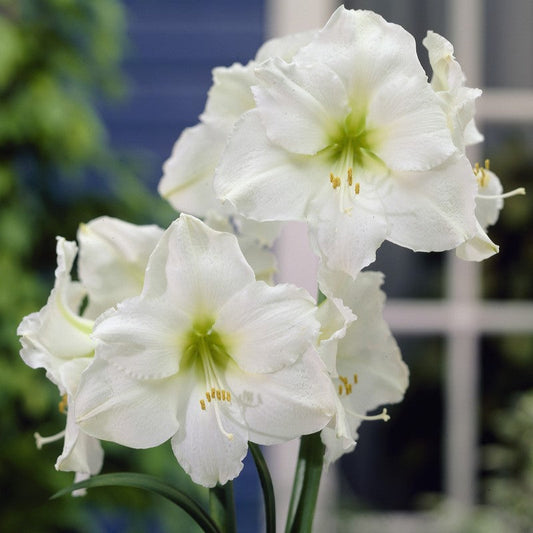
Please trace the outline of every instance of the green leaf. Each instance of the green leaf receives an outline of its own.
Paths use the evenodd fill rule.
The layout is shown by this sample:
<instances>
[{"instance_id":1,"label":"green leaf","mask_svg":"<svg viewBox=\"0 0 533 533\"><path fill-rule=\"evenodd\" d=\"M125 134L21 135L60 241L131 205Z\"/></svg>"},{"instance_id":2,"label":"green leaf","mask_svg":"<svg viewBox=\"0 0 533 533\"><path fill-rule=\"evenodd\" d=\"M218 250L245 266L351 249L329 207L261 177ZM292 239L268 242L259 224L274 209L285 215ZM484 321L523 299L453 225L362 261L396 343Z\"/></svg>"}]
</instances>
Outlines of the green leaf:
<instances>
[{"instance_id":1,"label":"green leaf","mask_svg":"<svg viewBox=\"0 0 533 533\"><path fill-rule=\"evenodd\" d=\"M193 500L183 492L167 484L152 476L138 473L114 473L94 476L84 481L76 483L54 494L51 499L57 498L78 489L91 488L109 486L118 486L138 488L157 494L165 498L180 507L192 517L205 532L214 533L220 533L220 530L210 516Z\"/></svg>"},{"instance_id":2,"label":"green leaf","mask_svg":"<svg viewBox=\"0 0 533 533\"><path fill-rule=\"evenodd\" d=\"M272 480L265 460L259 446L255 443L249 442L249 448L252 454L259 476L264 498L266 527L266 533L275 533L276 527L276 522L275 499Z\"/></svg>"}]
</instances>

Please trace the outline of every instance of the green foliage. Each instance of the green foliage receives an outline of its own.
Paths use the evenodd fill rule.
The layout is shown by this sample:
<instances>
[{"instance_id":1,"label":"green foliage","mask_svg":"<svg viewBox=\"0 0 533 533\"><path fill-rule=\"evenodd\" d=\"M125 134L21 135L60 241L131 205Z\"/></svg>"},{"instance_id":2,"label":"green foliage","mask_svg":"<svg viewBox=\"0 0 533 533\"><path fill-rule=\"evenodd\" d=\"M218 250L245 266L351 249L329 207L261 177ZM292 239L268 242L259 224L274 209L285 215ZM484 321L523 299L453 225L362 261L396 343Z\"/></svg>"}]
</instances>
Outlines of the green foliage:
<instances>
[{"instance_id":1,"label":"green foliage","mask_svg":"<svg viewBox=\"0 0 533 533\"><path fill-rule=\"evenodd\" d=\"M15 331L23 316L41 309L52 286L55 263L55 235L61 235L73 240L79 223L104 214L121 217L132 222L158 222L165 225L171 218L170 210L151 197L136 178L131 165L122 164L109 150L105 128L94 105L99 99L120 97L124 91L119 65L124 43L124 12L119 0L0 0L0 416L0 458L1 528L3 532L28 531L36 532L103 531L102 517L115 516L117 507L127 509L132 518L122 531L134 530L131 522L139 516L140 531L150 529L146 512L152 501L127 494L112 497L110 506L99 501L98 512L91 510L95 496L48 502L50 495L73 482L73 475L54 471L53 465L61 450L61 442L36 450L33 432L50 435L62 430L65 422L57 407L59 399L57 388L46 379L42 370L33 370L25 366L18 355L20 347ZM142 461L174 467L176 463L169 451L155 452L142 460L137 454L131 458L111 447L109 468L135 469ZM99 179L99 190L87 194L89 180ZM183 478L175 469L173 477Z\"/></svg>"}]
</instances>

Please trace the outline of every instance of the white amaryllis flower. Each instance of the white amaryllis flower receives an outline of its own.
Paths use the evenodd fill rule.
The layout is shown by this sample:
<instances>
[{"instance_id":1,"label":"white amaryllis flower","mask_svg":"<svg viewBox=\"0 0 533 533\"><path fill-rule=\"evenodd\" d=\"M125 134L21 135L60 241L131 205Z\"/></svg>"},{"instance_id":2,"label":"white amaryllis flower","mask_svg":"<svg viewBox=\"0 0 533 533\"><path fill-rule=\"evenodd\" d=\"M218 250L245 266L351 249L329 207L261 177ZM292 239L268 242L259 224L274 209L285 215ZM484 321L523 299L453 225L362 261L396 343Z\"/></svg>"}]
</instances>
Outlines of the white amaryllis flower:
<instances>
[{"instance_id":1,"label":"white amaryllis flower","mask_svg":"<svg viewBox=\"0 0 533 533\"><path fill-rule=\"evenodd\" d=\"M254 72L255 66L271 57L281 57L288 62L299 49L310 41L313 32L306 32L267 41L258 51L255 59L244 65L236 63L229 67L218 67L213 70L213 84L209 91L205 108L200 117L200 123L184 130L174 145L171 157L163 164L163 176L158 187L159 192L176 210L203 218L212 212L228 216L237 213L227 207L223 207L220 201L216 198L213 187L214 174L228 138L237 120L247 111L255 107L255 102L250 88L258 82ZM256 225L255 230L260 232L261 228Z\"/></svg>"},{"instance_id":2,"label":"white amaryllis flower","mask_svg":"<svg viewBox=\"0 0 533 533\"><path fill-rule=\"evenodd\" d=\"M77 251L77 244L58 237L57 248L57 266L55 284L46 304L38 313L33 313L24 318L19 327L17 332L21 337L22 348L20 354L25 363L33 368L45 368L47 377L58 386L62 399L59 405L60 411L67 414L66 429L51 437L41 437L37 432L35 435L38 449L44 444L64 438L63 452L58 458L55 466L57 470L74 471L80 474L97 474L101 468L103 460L103 452L98 441L80 431L75 422L72 407L72 399L77 389L81 374L91 362L94 352L94 345L89 336L92 330L92 321L80 316L78 312L86 293L80 283L71 281L70 273Z\"/></svg>"},{"instance_id":3,"label":"white amaryllis flower","mask_svg":"<svg viewBox=\"0 0 533 533\"><path fill-rule=\"evenodd\" d=\"M466 77L460 65L455 59L453 45L440 35L429 30L423 44L428 51L430 63L433 71L431 85L438 96L448 120L448 126L451 132L454 142L459 149L464 151L465 146L481 142L483 137L477 128L474 121L475 107L475 101L482 93L481 89L465 87Z\"/></svg>"},{"instance_id":4,"label":"white amaryllis flower","mask_svg":"<svg viewBox=\"0 0 533 533\"><path fill-rule=\"evenodd\" d=\"M31 368L45 368L47 376L59 389L62 399L59 405L60 411L66 414L66 429L51 437L42 437L36 432L37 447L64 438L63 450L56 463L56 469L77 472L77 481L86 475L95 474L102 468L103 452L98 441L81 431L75 421L73 404L82 372L92 363L94 352L94 343L90 337L95 319L101 311L114 305L122 299L140 293L148 257L162 233L161 229L154 226L138 226L107 217L102 217L81 225L78 234L80 246L78 260L79 282L72 281L70 273L78 250L77 244L59 237L57 244L57 265L54 287L45 306L38 312L25 317L18 329L22 344L21 357ZM88 304L83 303L88 297Z\"/></svg>"},{"instance_id":5,"label":"white amaryllis flower","mask_svg":"<svg viewBox=\"0 0 533 533\"><path fill-rule=\"evenodd\" d=\"M214 231L194 217L182 214L166 231L150 258L141 296L125 301L97 321L93 336L96 342L95 363L84 373L76 400L77 422L91 435L135 448L154 447L170 439L176 459L198 484L210 486L233 479L240 472L249 440L262 444L274 444L316 431L325 426L334 413L334 393L325 368L314 348L319 332L314 301L304 290L288 285L269 286L256 280L233 235Z\"/></svg>"},{"instance_id":6,"label":"white amaryllis flower","mask_svg":"<svg viewBox=\"0 0 533 533\"><path fill-rule=\"evenodd\" d=\"M200 123L184 130L174 145L171 156L163 165L163 176L158 187L159 193L178 211L200 217L214 229L234 232L238 238L241 249L259 279L265 279L265 265L275 265L274 256L268 249L279 234L279 223L252 223L241 216L229 205L224 206L215 196L213 185L215 169L219 162L224 148L236 122L244 112L255 107L251 86L258 82L254 70L259 63L271 57L281 57L288 61L299 49L310 41L314 32L306 32L267 41L258 51L255 59L244 65L236 63L229 67L218 67L213 70L213 84L209 91L206 106L200 117ZM273 273L267 273L270 279Z\"/></svg>"},{"instance_id":7,"label":"white amaryllis flower","mask_svg":"<svg viewBox=\"0 0 533 533\"><path fill-rule=\"evenodd\" d=\"M454 248L475 233L475 183L471 178L471 167L463 153L454 144L440 100L429 84L416 55L414 38L399 26L388 23L372 12L347 10L340 7L321 31L287 63L279 59L268 60L255 68L259 84L253 88L256 107L245 113L236 125L215 175L215 190L221 199L230 203L243 215L258 220L303 220L309 223L312 239L330 269L348 272L352 277L375 259L375 251L385 239L417 251L439 251Z\"/></svg>"},{"instance_id":8,"label":"white amaryllis flower","mask_svg":"<svg viewBox=\"0 0 533 533\"><path fill-rule=\"evenodd\" d=\"M497 175L490 170L490 163L487 158L484 168L476 163L473 173L473 177L476 181L478 189L476 197L476 223L477 229L475 235L456 248L456 255L462 259L472 261L482 261L499 252L499 246L494 243L489 237L487 233L488 227L493 225L497 222L500 212L504 205L504 199L514 196L525 194L525 188L519 188L503 194L503 188Z\"/></svg>"},{"instance_id":9,"label":"white amaryllis flower","mask_svg":"<svg viewBox=\"0 0 533 533\"><path fill-rule=\"evenodd\" d=\"M383 317L384 294L380 289L384 276L377 272L361 272L355 281L345 274L329 272L321 278L321 290L329 296L319 307L326 305L335 306L338 310L330 309L330 313L319 313L323 330L340 332L334 342L336 354L326 352L331 378L337 391L337 415L322 432L321 436L326 447L325 464L331 463L345 453L352 451L356 444L358 427L365 420L389 420L386 409L374 417L366 414L382 405L396 403L402 400L408 384L408 370L401 358L400 351ZM340 299L357 315L356 321L344 311ZM339 327L339 310L345 317L345 329ZM322 345L320 354L324 356Z\"/></svg>"}]
</instances>

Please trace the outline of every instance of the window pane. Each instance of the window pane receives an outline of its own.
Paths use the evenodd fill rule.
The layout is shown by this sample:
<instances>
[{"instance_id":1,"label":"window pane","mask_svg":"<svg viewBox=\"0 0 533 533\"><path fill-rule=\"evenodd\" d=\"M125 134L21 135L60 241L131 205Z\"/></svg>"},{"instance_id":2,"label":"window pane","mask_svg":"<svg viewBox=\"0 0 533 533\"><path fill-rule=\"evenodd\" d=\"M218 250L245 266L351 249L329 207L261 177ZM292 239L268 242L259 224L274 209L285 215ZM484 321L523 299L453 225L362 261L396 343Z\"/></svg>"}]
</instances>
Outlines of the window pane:
<instances>
[{"instance_id":1,"label":"window pane","mask_svg":"<svg viewBox=\"0 0 533 533\"><path fill-rule=\"evenodd\" d=\"M533 284L531 276L533 269L533 249L530 245L533 241L533 197L529 189L528 194L505 200L505 206L496 225L489 229L489 235L493 241L500 245L500 253L486 261L482 264L483 278L483 294L486 298L509 299L533 299ZM531 189L533 173L533 126L490 125L483 128L486 139L485 148L485 156L490 157L491 167L501 179L505 191L509 191L521 186Z\"/></svg>"},{"instance_id":2,"label":"window pane","mask_svg":"<svg viewBox=\"0 0 533 533\"><path fill-rule=\"evenodd\" d=\"M531 335L514 336L483 337L482 386L482 481L481 501L493 511L506 516L509 523L508 531L529 531L533 520L533 510L531 506L533 495L531 480L533 466L531 448L531 437L533 433L533 393L531 375L531 369L533 362L533 336Z\"/></svg>"},{"instance_id":3,"label":"window pane","mask_svg":"<svg viewBox=\"0 0 533 533\"><path fill-rule=\"evenodd\" d=\"M533 2L529 0L514 0L510 2L503 2L499 0L485 0L485 26L486 30L484 34L485 62L485 85L489 87L515 87L530 88L533 84L533 64L531 57L533 50L533 34L531 30L531 24L533 20Z\"/></svg>"},{"instance_id":4,"label":"window pane","mask_svg":"<svg viewBox=\"0 0 533 533\"><path fill-rule=\"evenodd\" d=\"M423 506L425 497L431 493L442 493L443 487L441 459L443 434L442 429L443 368L444 364L443 339L439 337L402 337L398 339L404 358L410 369L410 384L403 402L388 409L391 419L387 424L380 421L364 422L361 427L359 441L354 452L342 457L339 464L339 473L342 499L339 505L348 513L356 510L415 510Z\"/></svg>"}]
</instances>

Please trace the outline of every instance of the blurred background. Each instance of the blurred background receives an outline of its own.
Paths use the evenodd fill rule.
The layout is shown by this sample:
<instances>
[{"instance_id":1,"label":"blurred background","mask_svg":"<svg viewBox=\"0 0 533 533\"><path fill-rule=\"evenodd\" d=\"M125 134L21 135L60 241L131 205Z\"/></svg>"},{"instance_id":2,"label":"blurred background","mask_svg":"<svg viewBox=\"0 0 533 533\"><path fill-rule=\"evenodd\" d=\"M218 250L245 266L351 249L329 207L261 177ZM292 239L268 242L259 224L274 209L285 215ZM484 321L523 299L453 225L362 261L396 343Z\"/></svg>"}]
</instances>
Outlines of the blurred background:
<instances>
[{"instance_id":1,"label":"blurred background","mask_svg":"<svg viewBox=\"0 0 533 533\"><path fill-rule=\"evenodd\" d=\"M56 234L74 240L78 224L104 214L134 222L167 225L176 214L155 193L162 166L181 130L196 123L204 105L213 67L248 61L266 37L321 26L338 4L333 1L215 0L0 0L0 494L0 531L89 532L195 531L188 518L164 502L133 490L94 489L87 497L48 501L49 496L72 482L73 475L53 470L61 442L36 450L33 432L51 436L62 428L57 389L44 378L44 371L29 370L20 360L16 327L24 315L43 307L53 283ZM411 383L404 402L390 409L391 422L363 424L357 449L327 474L321 518L331 531L396 532L437 531L448 532L533 531L533 370L533 200L531 194L509 200L490 236L502 246L500 254L481 265L466 264L443 254L417 254L392 246L382 246L376 267L386 273L387 313L411 372ZM483 87L478 123L486 142L471 152L472 162L489 157L506 190L533 183L533 3L529 0L445 0L352 0L345 7L373 9L392 22L400 23L421 42L428 28L443 34L455 44L457 57L467 74L469 85ZM105 472L138 471L161 476L205 498L182 474L168 446L138 452L106 444ZM243 475L235 482L240 532L261 530L260 494L253 465L247 460ZM269 453L272 469L292 473L293 464L285 451ZM421 62L428 66L423 47L419 48Z\"/></svg>"}]
</instances>

